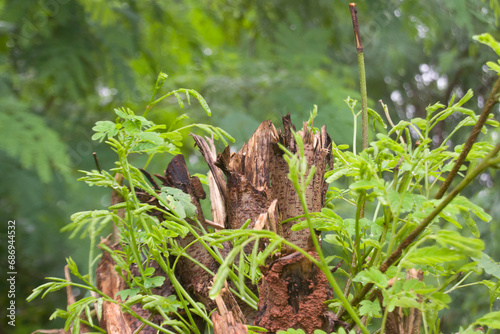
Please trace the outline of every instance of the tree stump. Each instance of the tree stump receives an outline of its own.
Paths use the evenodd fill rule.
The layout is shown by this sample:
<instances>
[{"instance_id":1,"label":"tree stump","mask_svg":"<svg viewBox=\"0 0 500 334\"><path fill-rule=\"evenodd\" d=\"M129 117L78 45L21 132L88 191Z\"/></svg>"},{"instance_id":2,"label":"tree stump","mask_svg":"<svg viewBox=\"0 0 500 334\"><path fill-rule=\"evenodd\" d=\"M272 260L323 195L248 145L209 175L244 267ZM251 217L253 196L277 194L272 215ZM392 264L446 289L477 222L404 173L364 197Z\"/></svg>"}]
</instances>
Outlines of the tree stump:
<instances>
[{"instance_id":1,"label":"tree stump","mask_svg":"<svg viewBox=\"0 0 500 334\"><path fill-rule=\"evenodd\" d=\"M209 168L209 185L213 222L205 220L199 201L206 196L197 177L190 177L184 159L181 155L174 157L163 175L155 175L163 185L176 188L191 196L192 203L198 207L198 219L205 227L214 226L218 229L239 229L247 220L251 220L248 228L272 230L317 257L309 230L292 231L291 227L299 221L293 220L282 225L281 221L302 215L303 209L292 183L288 178L288 167L278 143L294 154L298 147L291 132L295 129L288 114L283 119L283 131L278 131L270 121L263 122L240 151L231 154L229 146L217 155L212 139L192 135ZM336 321L323 302L333 297L325 275L302 255L283 248L282 253L272 259L262 269L263 276L259 285L252 288L260 297L257 311L236 300L226 287L223 292L224 298L214 301L208 298L208 291L213 278L198 266L183 258L177 273L178 279L194 298L211 310L217 307L218 311L213 313L215 333L245 333L247 324L265 327L271 333L289 328L301 328L311 334L315 329L332 330ZM324 125L316 134L304 122L302 130L297 132L303 139L308 166L316 166L316 172L306 191L307 206L310 212L319 212L324 205L327 187L324 177L325 172L332 168L331 140ZM196 243L187 249L188 254L216 273L217 263L200 244ZM98 273L99 286L121 283L104 282L114 277L111 273L103 274L113 263L102 264L110 259L103 257ZM117 313L110 323L101 324L111 333L115 332L111 326L119 322L124 328L138 328L131 324L123 324L124 317ZM141 201L154 203L154 199L139 190L137 194ZM178 241L181 246L192 242L194 237L189 235ZM158 190L156 182L148 173L144 172ZM231 250L228 243L221 253L226 254ZM163 293L172 293L171 289L163 289ZM244 251L250 253L253 245ZM165 286L170 284L166 279Z\"/></svg>"}]
</instances>

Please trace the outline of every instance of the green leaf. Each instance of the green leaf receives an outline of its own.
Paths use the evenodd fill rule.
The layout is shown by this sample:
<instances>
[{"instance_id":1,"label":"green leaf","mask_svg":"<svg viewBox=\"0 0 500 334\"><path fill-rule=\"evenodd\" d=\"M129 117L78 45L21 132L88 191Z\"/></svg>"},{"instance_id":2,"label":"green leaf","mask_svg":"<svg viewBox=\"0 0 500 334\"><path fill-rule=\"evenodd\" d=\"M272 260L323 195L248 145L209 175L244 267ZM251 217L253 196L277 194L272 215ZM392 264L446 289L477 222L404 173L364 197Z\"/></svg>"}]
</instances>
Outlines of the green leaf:
<instances>
[{"instance_id":1,"label":"green leaf","mask_svg":"<svg viewBox=\"0 0 500 334\"><path fill-rule=\"evenodd\" d=\"M291 328L286 331L281 330L276 332L276 334L307 334L301 329L293 329Z\"/></svg>"},{"instance_id":2,"label":"green leaf","mask_svg":"<svg viewBox=\"0 0 500 334\"><path fill-rule=\"evenodd\" d=\"M486 62L486 65L492 70L500 74L500 62L499 60L499 64L495 63L491 61L487 61L489 62Z\"/></svg>"},{"instance_id":3,"label":"green leaf","mask_svg":"<svg viewBox=\"0 0 500 334\"><path fill-rule=\"evenodd\" d=\"M120 109L116 108L117 109L114 109L116 115L120 117L121 118L125 119L128 118L129 115L124 111Z\"/></svg>"},{"instance_id":4,"label":"green leaf","mask_svg":"<svg viewBox=\"0 0 500 334\"><path fill-rule=\"evenodd\" d=\"M456 227L459 229L462 229L462 227L455 218L456 216L454 212L446 211L448 210L444 210L439 213L439 217L443 218L447 221L451 223ZM446 209L450 210L452 207L450 204L449 207Z\"/></svg>"},{"instance_id":5,"label":"green leaf","mask_svg":"<svg viewBox=\"0 0 500 334\"><path fill-rule=\"evenodd\" d=\"M326 180L327 183L331 183L335 181L341 177L347 174L350 170L350 169L346 167L336 170L334 170L325 174Z\"/></svg>"},{"instance_id":6,"label":"green leaf","mask_svg":"<svg viewBox=\"0 0 500 334\"><path fill-rule=\"evenodd\" d=\"M458 103L453 106L455 106L459 107L466 103L467 102L473 97L473 93L472 89L469 89L466 94L462 97ZM473 111L468 109L464 110L459 108L456 108L455 110L466 113L466 114L470 115L474 115L474 113Z\"/></svg>"},{"instance_id":7,"label":"green leaf","mask_svg":"<svg viewBox=\"0 0 500 334\"><path fill-rule=\"evenodd\" d=\"M107 137L108 139L115 136L118 132L118 129L116 128L116 124L110 121L99 121L95 123L97 124L91 129L96 132L92 137L93 140L98 140L101 142Z\"/></svg>"},{"instance_id":8,"label":"green leaf","mask_svg":"<svg viewBox=\"0 0 500 334\"><path fill-rule=\"evenodd\" d=\"M364 270L357 274L353 281L362 283L366 284L367 283L373 283L378 286L378 287L383 288L387 287L388 283L387 279L384 274L377 269L373 267L370 268L366 270Z\"/></svg>"},{"instance_id":9,"label":"green leaf","mask_svg":"<svg viewBox=\"0 0 500 334\"><path fill-rule=\"evenodd\" d=\"M457 231L440 230L434 237L438 243L443 246L452 247L458 251L466 255L473 257L480 257L484 248L484 242L479 239L474 239L461 236Z\"/></svg>"},{"instance_id":10,"label":"green leaf","mask_svg":"<svg viewBox=\"0 0 500 334\"><path fill-rule=\"evenodd\" d=\"M438 102L431 106L431 105L426 108L427 116L429 119L436 111L445 107L446 106Z\"/></svg>"},{"instance_id":11,"label":"green leaf","mask_svg":"<svg viewBox=\"0 0 500 334\"><path fill-rule=\"evenodd\" d=\"M416 117L418 118L413 118L411 121L411 123L415 125L422 130L425 130L427 126L427 120L420 118Z\"/></svg>"},{"instance_id":12,"label":"green leaf","mask_svg":"<svg viewBox=\"0 0 500 334\"><path fill-rule=\"evenodd\" d=\"M149 267L144 271L144 275L146 276L150 276L155 272L155 268L151 267Z\"/></svg>"},{"instance_id":13,"label":"green leaf","mask_svg":"<svg viewBox=\"0 0 500 334\"><path fill-rule=\"evenodd\" d=\"M124 301L128 299L126 298L131 298L136 296L140 291L140 289L139 287L135 287L137 288L126 289L119 291L116 294L116 296L120 297L122 301Z\"/></svg>"},{"instance_id":14,"label":"green leaf","mask_svg":"<svg viewBox=\"0 0 500 334\"><path fill-rule=\"evenodd\" d=\"M71 257L67 258L66 259L68 265L68 269L70 269L71 273L76 276L80 278L81 276L79 272L76 264L72 259Z\"/></svg>"},{"instance_id":15,"label":"green leaf","mask_svg":"<svg viewBox=\"0 0 500 334\"><path fill-rule=\"evenodd\" d=\"M479 218L484 221L487 222L491 221L492 217L488 214L485 212L483 208L471 202L470 200L463 196L457 196L451 203L451 204L456 206L462 210L465 211L469 211L473 213Z\"/></svg>"},{"instance_id":16,"label":"green leaf","mask_svg":"<svg viewBox=\"0 0 500 334\"><path fill-rule=\"evenodd\" d=\"M380 244L378 240L372 239L364 239L363 237L362 241L362 245L366 246L370 246L375 248L377 249L381 249L382 246Z\"/></svg>"},{"instance_id":17,"label":"green leaf","mask_svg":"<svg viewBox=\"0 0 500 334\"><path fill-rule=\"evenodd\" d=\"M402 120L397 124L389 131L388 135L390 135L395 132L403 130L410 125L410 123Z\"/></svg>"},{"instance_id":18,"label":"green leaf","mask_svg":"<svg viewBox=\"0 0 500 334\"><path fill-rule=\"evenodd\" d=\"M125 305L130 306L135 304L141 302L144 297L143 295L139 294L136 295L131 297L127 299L124 303Z\"/></svg>"},{"instance_id":19,"label":"green leaf","mask_svg":"<svg viewBox=\"0 0 500 334\"><path fill-rule=\"evenodd\" d=\"M500 56L500 43L497 41L495 39L491 34L487 33L484 33L480 35L476 35L472 37L475 40L490 47L491 48Z\"/></svg>"},{"instance_id":20,"label":"green leaf","mask_svg":"<svg viewBox=\"0 0 500 334\"><path fill-rule=\"evenodd\" d=\"M163 138L172 142L181 142L183 138L181 134L179 132L175 131L171 131L171 132L162 133L159 135Z\"/></svg>"},{"instance_id":21,"label":"green leaf","mask_svg":"<svg viewBox=\"0 0 500 334\"><path fill-rule=\"evenodd\" d=\"M135 134L140 132L141 130L141 122L135 119L128 119L130 120L126 120L123 124L123 128L126 129L124 130L130 134Z\"/></svg>"},{"instance_id":22,"label":"green leaf","mask_svg":"<svg viewBox=\"0 0 500 334\"><path fill-rule=\"evenodd\" d=\"M236 247L229 252L229 253L222 264L219 268L212 287L209 292L209 297L214 300L218 295L223 287L226 280L229 274L230 268L239 251Z\"/></svg>"},{"instance_id":23,"label":"green leaf","mask_svg":"<svg viewBox=\"0 0 500 334\"><path fill-rule=\"evenodd\" d=\"M394 298L391 299L388 305L389 310L393 309L394 307L409 308L415 308L420 309L421 305L417 300L417 296L413 297L409 297L403 296L402 297L398 297Z\"/></svg>"},{"instance_id":24,"label":"green leaf","mask_svg":"<svg viewBox=\"0 0 500 334\"><path fill-rule=\"evenodd\" d=\"M374 179L368 180L361 180L350 184L349 188L353 190L359 190L376 188L380 188L383 186L383 182L381 180L373 178Z\"/></svg>"},{"instance_id":25,"label":"green leaf","mask_svg":"<svg viewBox=\"0 0 500 334\"><path fill-rule=\"evenodd\" d=\"M394 190L389 190L387 193L387 199L392 210L395 215L397 210L400 208L400 212L407 212L411 210L413 206L413 195L409 193L400 194L398 191Z\"/></svg>"},{"instance_id":26,"label":"green leaf","mask_svg":"<svg viewBox=\"0 0 500 334\"><path fill-rule=\"evenodd\" d=\"M380 133L376 135L379 140L371 144L375 145L381 149L386 150L391 150L395 152L401 153L405 153L405 148L399 143L393 140L387 136Z\"/></svg>"},{"instance_id":27,"label":"green leaf","mask_svg":"<svg viewBox=\"0 0 500 334\"><path fill-rule=\"evenodd\" d=\"M491 328L498 329L500 329L500 311L496 311L498 312L492 312L488 313L475 321L474 324L483 325L485 325Z\"/></svg>"},{"instance_id":28,"label":"green leaf","mask_svg":"<svg viewBox=\"0 0 500 334\"><path fill-rule=\"evenodd\" d=\"M421 289L424 287L424 283L418 279L414 278L415 279L409 279L405 281L404 281L402 289L404 291L412 291L416 290Z\"/></svg>"},{"instance_id":29,"label":"green leaf","mask_svg":"<svg viewBox=\"0 0 500 334\"><path fill-rule=\"evenodd\" d=\"M207 103L200 93L192 89L191 89L187 91L189 92L189 94L195 97L199 102L202 107L205 111L208 116L211 116L211 111Z\"/></svg>"},{"instance_id":30,"label":"green leaf","mask_svg":"<svg viewBox=\"0 0 500 334\"><path fill-rule=\"evenodd\" d=\"M381 317L381 309L379 301L377 300L372 301L368 300L364 300L360 302L359 312L361 316L367 316L374 317L378 318Z\"/></svg>"},{"instance_id":31,"label":"green leaf","mask_svg":"<svg viewBox=\"0 0 500 334\"><path fill-rule=\"evenodd\" d=\"M464 258L463 256L454 250L444 248L440 248L437 246L429 246L427 247L419 248L410 252L405 258L405 263L407 267L411 267L414 265L431 265L439 264L445 262L456 261Z\"/></svg>"},{"instance_id":32,"label":"green leaf","mask_svg":"<svg viewBox=\"0 0 500 334\"><path fill-rule=\"evenodd\" d=\"M107 216L112 214L107 210L95 210L93 211L86 211L78 212L72 215L71 215L70 219L72 220L74 224L78 224L87 219L94 218L98 218Z\"/></svg>"},{"instance_id":33,"label":"green leaf","mask_svg":"<svg viewBox=\"0 0 500 334\"><path fill-rule=\"evenodd\" d=\"M173 92L177 100L178 104L180 108L184 108L184 103L181 96L180 95L177 91L175 91Z\"/></svg>"},{"instance_id":34,"label":"green leaf","mask_svg":"<svg viewBox=\"0 0 500 334\"><path fill-rule=\"evenodd\" d=\"M170 205L165 207L173 210L181 218L190 217L194 217L196 214L196 206L191 203L191 196L179 189L168 187L162 187L161 190L160 197ZM159 203L163 205L162 201Z\"/></svg>"},{"instance_id":35,"label":"green leaf","mask_svg":"<svg viewBox=\"0 0 500 334\"><path fill-rule=\"evenodd\" d=\"M477 238L481 237L476 223L471 217L469 211L464 211L462 210L461 212L462 216L465 221L467 226L472 234Z\"/></svg>"},{"instance_id":36,"label":"green leaf","mask_svg":"<svg viewBox=\"0 0 500 334\"><path fill-rule=\"evenodd\" d=\"M157 276L153 277L149 277L145 279L144 283L144 287L147 288L153 288L162 286L164 281L165 281L165 277L163 276Z\"/></svg>"},{"instance_id":37,"label":"green leaf","mask_svg":"<svg viewBox=\"0 0 500 334\"><path fill-rule=\"evenodd\" d=\"M156 145L162 145L164 142L163 138L161 137L159 133L153 132L141 132L137 134L137 138L141 139L140 140L152 143Z\"/></svg>"},{"instance_id":38,"label":"green leaf","mask_svg":"<svg viewBox=\"0 0 500 334\"><path fill-rule=\"evenodd\" d=\"M179 308L183 306L177 299L176 295L172 295L165 297L158 295L150 295L152 296L147 296L143 298L143 304L144 302L143 309L154 309L157 307L162 307L165 311L170 312L175 312Z\"/></svg>"},{"instance_id":39,"label":"green leaf","mask_svg":"<svg viewBox=\"0 0 500 334\"><path fill-rule=\"evenodd\" d=\"M491 258L490 256L483 252L482 254L481 252L481 257L476 257L472 259L477 262L477 265L483 269L486 273L495 277L500 280L500 265Z\"/></svg>"},{"instance_id":40,"label":"green leaf","mask_svg":"<svg viewBox=\"0 0 500 334\"><path fill-rule=\"evenodd\" d=\"M267 329L260 327L256 326L246 325L246 326L248 330L248 334L257 334L266 333L268 332Z\"/></svg>"},{"instance_id":41,"label":"green leaf","mask_svg":"<svg viewBox=\"0 0 500 334\"><path fill-rule=\"evenodd\" d=\"M189 231L188 228L177 222L172 220L162 221L161 225L167 229L167 230L162 231L162 235L166 238L173 237L181 236L183 238L186 236Z\"/></svg>"},{"instance_id":42,"label":"green leaf","mask_svg":"<svg viewBox=\"0 0 500 334\"><path fill-rule=\"evenodd\" d=\"M101 321L102 317L102 311L103 301L102 297L97 299L95 305L96 315L98 320Z\"/></svg>"},{"instance_id":43,"label":"green leaf","mask_svg":"<svg viewBox=\"0 0 500 334\"><path fill-rule=\"evenodd\" d=\"M368 114L369 116L373 118L373 126L375 129L375 123L378 123L384 127L382 128L387 128L387 126L384 122L381 116L374 110L370 108L367 108Z\"/></svg>"}]
</instances>

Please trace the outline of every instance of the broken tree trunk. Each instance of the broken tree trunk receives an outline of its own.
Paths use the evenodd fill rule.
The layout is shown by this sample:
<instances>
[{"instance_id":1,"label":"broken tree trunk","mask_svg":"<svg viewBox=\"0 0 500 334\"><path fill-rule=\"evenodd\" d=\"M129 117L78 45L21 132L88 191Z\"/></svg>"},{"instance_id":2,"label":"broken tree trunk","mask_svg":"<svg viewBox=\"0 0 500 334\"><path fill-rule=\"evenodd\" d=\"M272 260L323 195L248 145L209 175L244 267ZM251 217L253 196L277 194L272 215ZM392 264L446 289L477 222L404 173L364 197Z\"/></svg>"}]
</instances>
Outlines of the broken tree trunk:
<instances>
[{"instance_id":1,"label":"broken tree trunk","mask_svg":"<svg viewBox=\"0 0 500 334\"><path fill-rule=\"evenodd\" d=\"M230 154L228 147L215 160L211 146L199 136L193 136L216 180L209 191L220 193L224 204L226 220L224 226L230 229L238 229L250 218L249 228L266 228L278 233L288 240L315 255L309 230L292 231L291 227L298 221L291 221L282 225L281 221L304 214L298 195L288 177L288 165L278 144L279 143L294 154L298 149L292 134L293 125L288 114L283 120L284 132L278 131L270 121L263 122L250 139L238 153ZM293 328L302 328L309 333L318 328L329 328L333 320L323 303L331 297L330 289L324 274L302 256L291 254L291 249L285 249L282 256L265 268L259 292L260 298L258 313L241 304L248 322L265 328L272 332L282 329ZM316 173L306 191L308 209L312 212L320 211L324 204L327 187L324 177L326 170L332 167L331 140L324 127L316 134L304 124L303 128L299 133L303 139L308 166L316 165ZM250 245L246 250L247 254L252 250Z\"/></svg>"},{"instance_id":2,"label":"broken tree trunk","mask_svg":"<svg viewBox=\"0 0 500 334\"><path fill-rule=\"evenodd\" d=\"M192 203L198 208L198 219L204 228L211 226L220 229L238 229L250 218L249 228L271 230L317 257L309 230L292 231L291 227L301 219L292 220L284 224L280 222L304 214L300 201L292 183L288 178L288 167L278 143L294 154L298 148L291 131L295 130L288 114L283 120L284 132L278 131L270 121L264 121L239 152L231 154L229 146L217 156L213 140L192 135L210 169L209 184L213 222L205 220L199 201L206 197L198 178L190 176L183 157L179 155L174 158L165 171L165 176L155 175L163 185L176 188L191 196ZM234 298L227 286L215 302L208 298L208 291L213 278L204 270L185 258L181 259L176 272L179 281L194 298L210 310L217 308L212 317L216 333L244 333L247 325L257 325L265 328L271 333L289 328L301 328L310 334L316 329L333 330L335 317L327 308L324 302L332 297L331 290L323 273L301 254L283 248L282 253L272 258L262 270L263 275L260 285L252 288L260 297L257 311ZM309 167L316 166L316 172L306 191L307 206L310 212L320 211L324 204L327 188L324 178L325 172L332 167L331 140L324 127L316 133L304 123L302 130L298 131L304 142L305 154ZM110 289L121 288L122 283L112 270L113 264L110 258L103 256L98 271L98 283L102 288L110 284ZM217 263L199 243L195 243L185 250L191 256L213 272L217 272ZM138 328L111 306L109 312L115 312L114 318L108 320L120 323L124 320L124 331L113 331L111 322L103 324L109 333L128 332L127 328L134 330ZM138 199L155 205L155 199L137 190ZM189 235L176 241L183 247L194 241L194 236ZM153 185L159 191L157 183L148 173L143 171ZM162 293L170 294L168 278ZM230 244L226 244L221 254L227 254L230 250ZM160 212L150 212L162 220ZM190 222L194 228L199 228L194 222ZM117 294L113 289L109 295ZM245 249L248 255L251 248Z\"/></svg>"}]
</instances>

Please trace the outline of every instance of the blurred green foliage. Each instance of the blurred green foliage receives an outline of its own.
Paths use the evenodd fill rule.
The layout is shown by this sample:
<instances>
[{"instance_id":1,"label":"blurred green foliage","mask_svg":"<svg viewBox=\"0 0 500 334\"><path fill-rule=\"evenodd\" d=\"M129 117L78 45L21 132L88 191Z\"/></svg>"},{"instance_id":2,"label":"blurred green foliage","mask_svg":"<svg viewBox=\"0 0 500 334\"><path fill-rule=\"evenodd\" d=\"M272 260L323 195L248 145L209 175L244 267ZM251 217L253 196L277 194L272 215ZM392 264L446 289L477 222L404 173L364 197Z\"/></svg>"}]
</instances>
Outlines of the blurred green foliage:
<instances>
[{"instance_id":1,"label":"blurred green foliage","mask_svg":"<svg viewBox=\"0 0 500 334\"><path fill-rule=\"evenodd\" d=\"M223 0L197 1L5 0L0 1L0 166L2 173L0 208L3 223L12 218L17 220L17 295L18 319L15 333L26 333L37 328L59 326L47 322L50 312L66 303L64 295L28 305L24 301L33 287L40 285L44 276L62 276L64 257L73 254L76 261L84 263L88 245L83 241L68 240L58 230L69 222L70 213L109 204L109 194L75 182L77 170L94 168L92 152L96 151L101 165L108 167L112 162L105 147L91 140L91 126L98 120L110 117L112 108L123 106L136 110L145 106L157 76L162 71L169 75L168 86L194 88L206 98L215 116L209 121L226 130L237 139L239 147L265 118L276 121L289 111L296 124L306 119L314 103L320 108L316 124L326 124L336 144L351 143L353 118L344 100L348 95L359 100L356 55L347 1L307 1L289 0L267 1ZM474 89L477 113L483 105L495 76L484 64L495 58L493 52L472 40L472 35L488 32L499 40L498 20L500 9L498 1L460 0L416 1L383 0L361 2L358 7L367 71L369 106L381 113L380 99L389 106L394 121L422 116L428 103L447 102L454 92L459 98L470 88ZM494 174L482 174L478 184L468 196L481 205L494 217L500 216L500 195ZM173 97L163 101L151 116L156 123L168 123L182 113ZM488 252L498 260L500 247L495 241L500 232L494 218L491 225L479 224ZM463 313L453 316L452 323L489 303L479 304L476 292L463 291ZM205 172L198 155L193 152L192 142L186 142L184 151L196 171ZM439 144L454 126L453 121L433 130L435 144ZM156 158L148 168L158 172L168 163ZM200 107L196 114L200 121L208 121ZM498 141L498 132L489 132L491 140ZM5 305L6 295L1 294L0 304ZM498 121L500 115L497 107L493 114ZM1 229L0 236L4 241L6 229ZM461 117L450 117L459 123ZM3 255L4 242L0 242Z\"/></svg>"}]
</instances>

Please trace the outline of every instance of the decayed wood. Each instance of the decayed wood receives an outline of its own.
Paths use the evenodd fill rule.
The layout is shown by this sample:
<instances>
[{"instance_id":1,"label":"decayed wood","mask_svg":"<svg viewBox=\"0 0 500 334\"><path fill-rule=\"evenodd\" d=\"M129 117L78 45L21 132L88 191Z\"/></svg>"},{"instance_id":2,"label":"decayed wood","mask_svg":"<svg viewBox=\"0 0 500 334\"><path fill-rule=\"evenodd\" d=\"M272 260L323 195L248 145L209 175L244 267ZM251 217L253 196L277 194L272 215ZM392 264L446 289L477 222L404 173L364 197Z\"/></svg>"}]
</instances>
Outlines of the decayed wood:
<instances>
[{"instance_id":1,"label":"decayed wood","mask_svg":"<svg viewBox=\"0 0 500 334\"><path fill-rule=\"evenodd\" d=\"M409 308L407 314L403 314L403 309L397 307L396 309L388 314L386 326L386 334L419 334L421 326L422 315L420 310L413 308ZM406 280L415 279L423 280L423 271L412 268L407 271ZM379 297L379 300L382 300L382 295L378 293Z\"/></svg>"},{"instance_id":2,"label":"decayed wood","mask_svg":"<svg viewBox=\"0 0 500 334\"><path fill-rule=\"evenodd\" d=\"M118 292L128 288L128 285L123 278L126 277L124 272L123 276L119 275L115 268L116 264L108 252L104 251L96 272L96 278L97 286L102 292L116 300L118 303L108 302L104 301L102 307L102 317L100 320L100 327L106 330L108 334L135 333L141 327L140 334L156 334L158 330L148 326L143 326L142 322L131 315L127 313L123 313L119 303L124 302L117 294ZM140 304L135 304L130 306L133 311L143 318L160 325L163 319L159 314L153 314L148 310L144 310ZM166 297L174 293L174 289L166 277L164 285L151 290L154 294ZM109 238L100 241L112 250L122 249L119 244L111 245ZM161 268L155 263L151 264L155 271L154 276L167 276L161 272ZM139 276L139 272L136 266L132 266L131 271L134 276Z\"/></svg>"},{"instance_id":3,"label":"decayed wood","mask_svg":"<svg viewBox=\"0 0 500 334\"><path fill-rule=\"evenodd\" d=\"M209 167L211 172L218 175L215 179L216 188L210 185L210 191L217 191L225 198L220 202L225 204L226 218L225 227L232 229L238 229L250 218L249 228L273 230L300 247L313 251L311 237L308 229L292 232L291 227L298 221L291 221L285 224L279 222L304 214L303 209L292 183L288 178L288 165L278 144L282 145L294 154L298 149L292 133L294 129L289 114L283 120L284 132L277 130L270 121L263 122L240 151L232 154L227 146L214 163L213 150L200 136L193 136ZM278 260L272 270L268 270L264 275L259 290L260 295L259 312L257 313L240 303L249 323L265 327L272 331L294 327L302 327L308 332L312 332L314 328L324 328L331 327L332 319L328 314L324 301L330 298L328 283L323 274L303 257L292 252L291 258L286 257ZM303 138L306 158L309 166L315 165L317 171L306 191L308 209L312 212L320 210L324 204L327 187L324 177L325 170L332 167L331 148L331 140L324 127L317 133L313 133L304 122L303 129L297 133ZM292 249L284 249L283 255L291 253ZM245 251L248 255L252 248L251 244ZM221 177L220 170L224 173L225 179ZM300 323L307 318L307 324Z\"/></svg>"},{"instance_id":4,"label":"decayed wood","mask_svg":"<svg viewBox=\"0 0 500 334\"><path fill-rule=\"evenodd\" d=\"M223 174L221 170L215 166L217 155L215 145L212 138L205 137L204 141L202 137L192 134L193 137L208 165L210 170L208 174L209 185L210 193L211 211L214 223L211 225L217 229L224 229L226 220L225 201L226 192L227 192Z\"/></svg>"},{"instance_id":5,"label":"decayed wood","mask_svg":"<svg viewBox=\"0 0 500 334\"><path fill-rule=\"evenodd\" d=\"M249 332L245 325L247 321L232 293L230 292L227 283L216 298L217 310L212 315L212 319L214 326L214 334L245 334Z\"/></svg>"},{"instance_id":6,"label":"decayed wood","mask_svg":"<svg viewBox=\"0 0 500 334\"><path fill-rule=\"evenodd\" d=\"M316 166L316 172L312 181L306 189L306 197L309 211L314 212L319 212L324 205L326 193L328 185L325 181L324 176L325 172L333 167L331 141L324 125L319 132L315 134L309 130L305 122L303 128L299 133L303 139L305 155L309 166ZM288 178L288 165L280 154L273 161L272 170L270 171L271 183L273 186L274 198L278 198L278 204L282 220L302 215L303 211L298 197L292 183ZM297 221L291 221L283 225L283 236L290 241L302 248L308 249L312 249L311 237L308 229L297 231L292 231L291 228ZM284 133L280 133L279 142L293 153L296 153L297 147L291 131L292 127L289 115L283 117Z\"/></svg>"},{"instance_id":7,"label":"decayed wood","mask_svg":"<svg viewBox=\"0 0 500 334\"><path fill-rule=\"evenodd\" d=\"M256 324L273 332L290 328L301 328L311 334L315 329L333 330L333 315L328 312L323 302L333 297L325 276L312 262L296 251L273 262L263 269L263 277L260 292L259 308L261 312L256 320ZM314 252L309 252L312 256L317 257Z\"/></svg>"},{"instance_id":8,"label":"decayed wood","mask_svg":"<svg viewBox=\"0 0 500 334\"><path fill-rule=\"evenodd\" d=\"M228 146L219 156L215 164L209 146L200 136L193 136L212 173L217 174L215 178L218 189L209 188L211 192L219 191L224 197L223 201L226 206L227 220L226 227L232 229L240 228L247 219L252 219L249 228L253 228L259 216L267 212L273 201L277 200L277 205L282 221L303 214L301 205L292 183L288 178L288 166L278 145L279 142L294 154L298 149L292 134L293 127L289 114L283 118L284 133L279 132L270 121L263 122L239 152L230 154ZM324 203L327 187L324 177L325 170L332 167L331 146L331 140L324 126L316 135L305 125L299 133L303 138L305 153L309 166L315 165L317 171L311 183L306 190L306 196L309 210L313 212L321 209ZM299 231L291 231L291 227L297 222L291 221L283 225L283 236L303 248L311 248L309 231L307 229ZM220 170L226 175L226 181L220 175Z\"/></svg>"},{"instance_id":9,"label":"decayed wood","mask_svg":"<svg viewBox=\"0 0 500 334\"><path fill-rule=\"evenodd\" d=\"M224 173L226 177L226 195L225 200L226 206L227 220L226 227L232 229L239 229L249 218L251 221L249 228L253 228L259 215L267 212L270 205L274 199L270 190L269 167L273 155L272 146L273 142L276 142L277 132L274 126L269 120L262 123L246 144L242 148L239 152L230 155L228 148L219 156L216 164Z\"/></svg>"},{"instance_id":10,"label":"decayed wood","mask_svg":"<svg viewBox=\"0 0 500 334\"><path fill-rule=\"evenodd\" d=\"M115 264L109 253L104 251L100 262L98 266L96 279L98 288L105 294L112 297L116 296L116 293L127 288L127 285L114 269ZM120 306L114 303L105 301L102 307L102 317L100 323L101 328L105 329L109 333L118 333L133 334L132 330L121 310ZM104 243L111 246L106 239ZM119 300L120 296L115 298Z\"/></svg>"}]
</instances>

